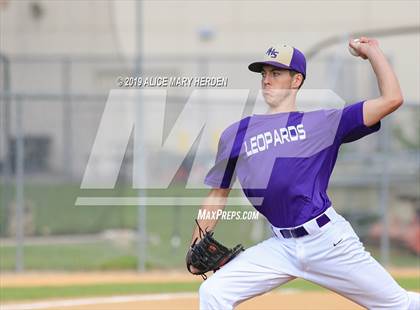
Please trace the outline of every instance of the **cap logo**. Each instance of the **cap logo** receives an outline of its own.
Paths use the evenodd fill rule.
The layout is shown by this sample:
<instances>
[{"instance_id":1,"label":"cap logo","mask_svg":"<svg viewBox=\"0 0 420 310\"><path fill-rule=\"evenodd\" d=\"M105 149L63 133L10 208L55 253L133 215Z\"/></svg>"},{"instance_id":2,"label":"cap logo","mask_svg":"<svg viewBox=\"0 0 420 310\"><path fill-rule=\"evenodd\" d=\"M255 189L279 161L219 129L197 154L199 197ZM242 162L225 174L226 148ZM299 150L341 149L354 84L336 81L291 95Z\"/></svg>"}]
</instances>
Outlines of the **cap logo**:
<instances>
[{"instance_id":1,"label":"cap logo","mask_svg":"<svg viewBox=\"0 0 420 310\"><path fill-rule=\"evenodd\" d=\"M272 58L276 58L279 52L275 49L276 48L271 47L266 51L266 55Z\"/></svg>"}]
</instances>

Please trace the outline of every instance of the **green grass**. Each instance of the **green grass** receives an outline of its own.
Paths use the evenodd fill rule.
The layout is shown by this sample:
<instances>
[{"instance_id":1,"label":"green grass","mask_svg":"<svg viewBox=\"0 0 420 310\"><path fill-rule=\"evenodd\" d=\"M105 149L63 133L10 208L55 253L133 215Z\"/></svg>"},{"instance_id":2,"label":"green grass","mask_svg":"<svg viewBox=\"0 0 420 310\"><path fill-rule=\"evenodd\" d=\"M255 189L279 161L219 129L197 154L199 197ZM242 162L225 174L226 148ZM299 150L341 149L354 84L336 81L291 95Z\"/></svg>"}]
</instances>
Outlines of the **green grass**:
<instances>
[{"instance_id":1,"label":"green grass","mask_svg":"<svg viewBox=\"0 0 420 310\"><path fill-rule=\"evenodd\" d=\"M315 284L311 282L300 279L298 279L284 285L279 288L281 290L286 288L302 290L326 290L326 289ZM409 278L395 278L398 283L404 288L408 290L420 291L420 278L411 277Z\"/></svg>"},{"instance_id":2,"label":"green grass","mask_svg":"<svg viewBox=\"0 0 420 310\"><path fill-rule=\"evenodd\" d=\"M408 290L420 291L420 278L396 278L396 281L404 288Z\"/></svg>"},{"instance_id":3,"label":"green grass","mask_svg":"<svg viewBox=\"0 0 420 310\"><path fill-rule=\"evenodd\" d=\"M25 269L30 270L67 270L71 271L80 270L97 270L120 269L136 269L136 260L134 254L129 252L129 249L118 248L107 242L101 242L89 244L51 245L24 246L25 262ZM15 246L2 246L0 249L0 270L13 270L15 266Z\"/></svg>"},{"instance_id":4,"label":"green grass","mask_svg":"<svg viewBox=\"0 0 420 310\"><path fill-rule=\"evenodd\" d=\"M75 201L78 196L135 196L136 192L127 186L118 186L113 190L80 190L79 185L59 184L53 185L25 184L25 199L30 209L34 233L39 236L61 235L66 234L95 234L110 229L128 229L133 231L137 229L137 206L74 206ZM147 231L149 239L146 265L152 268L170 268L183 266L192 231L199 206L181 206L177 207L149 206L147 210ZM106 245L52 245L42 246L25 246L25 266L29 269L56 269L74 270L78 268L82 270L109 269L135 269L137 260L135 243L129 249L113 248L107 249ZM249 231L249 224L245 225L240 221L221 221L217 233L217 239L229 246L233 246L240 242L247 246L254 243L251 239ZM181 190L173 188L164 191L160 190L148 190L148 195L174 196L179 195L204 197L209 190ZM0 270L10 270L14 268L14 256L15 248L0 246ZM4 237L7 230L9 212L3 204L0 208L0 231ZM181 241L180 247L175 248L171 246L171 238L174 234L178 234ZM10 186L6 191L9 198L13 198L14 187Z\"/></svg>"},{"instance_id":5,"label":"green grass","mask_svg":"<svg viewBox=\"0 0 420 310\"><path fill-rule=\"evenodd\" d=\"M100 242L84 244L64 244L30 245L24 245L25 269L30 270L109 270L113 269L122 270L136 270L137 258L137 247L135 243L117 246L111 242ZM178 268L185 265L185 256L190 240L195 217L197 213L197 208L189 207L162 207L149 207L147 211L147 229L148 239L146 267L154 269ZM216 238L231 248L239 242L248 247L256 242L251 240L249 224L245 225L240 221L221 221L216 234ZM0 246L0 270L13 270L15 265L15 246ZM74 212L85 213L85 217L91 217L90 221L94 222L95 214L90 207L68 207L73 209L67 213ZM174 248L171 244L171 237L176 233L180 236L180 245ZM107 210L101 209L97 216L106 222L105 211L113 211L112 207L108 207ZM74 219L67 223L64 219L57 216L56 221L65 225L74 225ZM136 208L130 207L130 213ZM46 218L42 220L47 224ZM114 206L114 210L120 208ZM137 215L133 213L133 219Z\"/></svg>"},{"instance_id":6,"label":"green grass","mask_svg":"<svg viewBox=\"0 0 420 310\"><path fill-rule=\"evenodd\" d=\"M90 296L103 296L122 295L135 294L158 293L191 292L198 290L199 282L186 282L184 283L130 283L94 285L81 285L45 287L5 287L0 289L1 301L20 300L30 300L52 298L87 297Z\"/></svg>"},{"instance_id":7,"label":"green grass","mask_svg":"<svg viewBox=\"0 0 420 310\"><path fill-rule=\"evenodd\" d=\"M128 186L119 185L113 190L79 190L79 184L25 184L25 199L30 209L33 225L33 230L36 235L87 234L94 234L102 232L108 229L125 229L136 230L137 222L137 206L74 206L75 201L78 196L135 196L135 191ZM117 246L111 243L101 242L99 243L72 245L57 244L41 245L28 245L24 247L25 257L25 268L31 270L84 270L135 269L137 261L136 244L132 244L125 247ZM184 266L185 253L190 241L192 230L199 206L148 206L147 211L147 231L149 239L146 266L155 269L179 268ZM220 241L230 247L240 243L247 247L251 246L267 235L267 230L263 231L261 236L253 238L252 233L254 222L233 221L219 221L215 236ZM399 250L391 252L390 264L396 266L419 266L419 257L403 251ZM148 190L148 195L174 196L178 195L204 197L209 190L181 190L173 188L164 191L160 190ZM15 248L0 245L0 270L13 270L15 263ZM0 232L4 237L8 223L8 212L4 205L0 205ZM174 234L178 234L180 239L180 247L172 247L171 238ZM13 197L13 187L1 188L1 193L7 193L7 197ZM375 248L369 249L374 257L379 258L379 253ZM229 206L229 210L242 209Z\"/></svg>"},{"instance_id":8,"label":"green grass","mask_svg":"<svg viewBox=\"0 0 420 310\"><path fill-rule=\"evenodd\" d=\"M25 269L30 270L130 270L136 269L137 259L137 247L135 243L118 246L112 242L101 241L87 244L63 244L29 245L24 246ZM172 247L170 240L173 232L173 225L153 225L148 230L149 241L147 249L147 257L146 266L155 269L160 268L164 269L185 266L185 255L191 238L192 220L184 216L180 221L178 231L180 238L180 247ZM233 246L240 241L246 246L250 246L252 242L249 238L244 240L242 235L249 229L245 226L240 228L237 222L230 225L222 223L217 232L217 238L228 246ZM15 258L16 246L0 246L0 270L13 270L15 266ZM164 222L170 222L173 214L168 212L159 217ZM159 216L155 214L149 214L150 219L157 221Z\"/></svg>"},{"instance_id":9,"label":"green grass","mask_svg":"<svg viewBox=\"0 0 420 310\"><path fill-rule=\"evenodd\" d=\"M33 224L34 235L52 235L97 233L107 229L120 228L137 229L137 206L75 206L75 202L78 196L93 197L114 197L136 197L137 193L129 186L118 185L114 190L81 190L78 184L56 184L50 185L26 184L24 189L25 199ZM189 233L191 233L193 221L197 214L199 206L184 206L179 208L156 206L148 206L147 221L148 229L159 228L160 230L172 228L174 220L174 211L182 210L182 215L179 219L188 224ZM204 197L208 193L208 189L192 190L172 188L164 190L150 189L146 191L148 195L158 197L172 197L176 196L197 197ZM9 212L4 205L0 205L0 236L6 236ZM8 186L0 192L8 195L6 205L11 205L14 198L14 186ZM238 191L232 191L232 196L237 195Z\"/></svg>"},{"instance_id":10,"label":"green grass","mask_svg":"<svg viewBox=\"0 0 420 310\"><path fill-rule=\"evenodd\" d=\"M390 247L389 260L391 266L398 267L408 267L408 266L420 268L420 257L415 255L407 250L405 249ZM370 252L372 256L379 260L381 255L379 246L367 246L366 249Z\"/></svg>"},{"instance_id":11,"label":"green grass","mask_svg":"<svg viewBox=\"0 0 420 310\"><path fill-rule=\"evenodd\" d=\"M199 289L200 282L179 282L177 283L129 283L107 284L60 286L28 287L5 287L0 289L0 296L2 301L11 301L32 300L52 298L87 297L136 294L159 293L190 292L195 292ZM301 279L297 279L281 287L277 290L294 289L306 291L324 291L325 289L317 285ZM409 290L420 290L420 280L417 278L399 278L397 280L402 287Z\"/></svg>"},{"instance_id":12,"label":"green grass","mask_svg":"<svg viewBox=\"0 0 420 310\"><path fill-rule=\"evenodd\" d=\"M25 267L26 270L67 270L71 271L82 270L90 271L97 270L135 270L137 265L136 244L131 244L119 245L112 242L102 241L98 242L81 244L62 244L32 245L24 247ZM159 231L155 229L149 232L149 236L153 235L160 238L159 243L149 242L147 250L146 268L151 269L163 269L180 268L184 266L185 262L185 255L190 237L189 227L184 226L181 235L181 245L177 248L173 248L170 243L170 237L171 231L166 230ZM400 251L392 251L390 261L393 266L407 266L418 267L419 262L418 257L408 253ZM15 266L15 256L16 248L13 246L0 246L0 270L14 270ZM237 240L241 240L241 236L237 235L242 232L240 227L236 232L231 232L234 236L230 238L223 238L229 246L234 246ZM373 250L369 249L373 255L379 258L379 254L374 247ZM222 236L223 229L218 229L217 236ZM225 226L226 234L229 228Z\"/></svg>"}]
</instances>

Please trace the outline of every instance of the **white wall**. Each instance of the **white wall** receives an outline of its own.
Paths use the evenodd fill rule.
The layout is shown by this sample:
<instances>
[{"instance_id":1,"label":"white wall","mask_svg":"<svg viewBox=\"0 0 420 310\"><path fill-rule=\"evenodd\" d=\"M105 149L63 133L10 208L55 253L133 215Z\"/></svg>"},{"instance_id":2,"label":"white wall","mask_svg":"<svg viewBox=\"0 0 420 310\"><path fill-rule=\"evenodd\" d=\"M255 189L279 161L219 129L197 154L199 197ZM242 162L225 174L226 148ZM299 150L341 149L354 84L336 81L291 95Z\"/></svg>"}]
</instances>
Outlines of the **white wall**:
<instances>
[{"instance_id":1,"label":"white wall","mask_svg":"<svg viewBox=\"0 0 420 310\"><path fill-rule=\"evenodd\" d=\"M262 53L266 46L274 42L287 42L298 47L304 51L309 49L315 43L332 35L344 35L356 31L420 24L420 1L414 1L159 1L145 1L143 5L144 45L143 51L146 55L236 55L241 56ZM7 54L97 54L128 55L134 53L135 43L135 1L116 0L92 1L71 1L63 0L23 1L9 1L7 6L0 11L1 43L0 50ZM419 101L419 75L420 36L417 34L397 37L381 38L380 43L386 53L391 55L407 100ZM201 42L198 33L202 27L210 27L216 33L210 42ZM38 2L44 14L37 20L31 15L30 4ZM341 53L347 58L347 52L343 46Z\"/></svg>"},{"instance_id":2,"label":"white wall","mask_svg":"<svg viewBox=\"0 0 420 310\"><path fill-rule=\"evenodd\" d=\"M240 58L262 55L270 44L277 42L287 42L306 52L316 43L333 35L347 35L351 32L420 24L420 1L143 1L143 52L146 57L159 56L220 56L227 55ZM135 2L130 0L79 1L61 0L19 1L8 1L8 5L0 9L0 52L10 56L17 55L106 55L119 56L123 59L135 53ZM342 91L340 95L362 99L370 95L371 86L375 83L368 62L350 56L344 42L324 50L308 64L308 75L305 88L331 87L328 79L331 73L326 66L323 59L336 55L344 60L346 64L340 72L337 89ZM420 36L419 33L396 37L379 38L382 48L391 58L401 84L406 101L420 102ZM20 65L13 68L13 91L61 92L62 88L60 65L56 63L48 65ZM47 113L37 112L37 105L28 106L25 123L27 132L48 133L53 139L53 165L58 170L62 168L62 146L61 107L50 106ZM83 63L73 68L75 74L73 82L74 90L85 92L98 92L106 93L120 69L113 69L112 64L91 67ZM83 127L74 124L74 132L83 133L75 144L84 145L83 151L76 149L78 160L77 166L83 167L104 104L85 103L82 108L90 110L90 116L85 113L77 114ZM231 87L258 87L259 77L248 72L246 58L242 63L213 63L208 69L211 75L225 75L229 77ZM147 72L167 72L184 75L197 75L199 70L197 64L184 65L180 62L174 61L167 64L146 64ZM209 41L200 41L199 30L207 27L214 31L214 37ZM31 8L32 3L38 3L43 13L39 19L34 18ZM54 118L53 122L41 120L49 115ZM82 105L79 101L75 106L75 114ZM352 88L356 92L352 97ZM96 121L85 121L89 118Z\"/></svg>"}]
</instances>

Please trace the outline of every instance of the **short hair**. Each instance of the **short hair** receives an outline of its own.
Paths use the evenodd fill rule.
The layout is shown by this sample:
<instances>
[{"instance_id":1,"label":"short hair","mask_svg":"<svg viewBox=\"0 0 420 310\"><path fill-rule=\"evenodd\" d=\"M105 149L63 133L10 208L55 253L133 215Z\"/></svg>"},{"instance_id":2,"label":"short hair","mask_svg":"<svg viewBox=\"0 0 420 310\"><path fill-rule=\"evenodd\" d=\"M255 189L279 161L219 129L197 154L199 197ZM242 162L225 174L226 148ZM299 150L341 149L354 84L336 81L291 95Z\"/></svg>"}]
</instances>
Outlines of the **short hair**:
<instances>
[{"instance_id":1,"label":"short hair","mask_svg":"<svg viewBox=\"0 0 420 310\"><path fill-rule=\"evenodd\" d=\"M299 86L298 89L300 89L304 82L305 78L302 74L296 71L292 70L287 70L289 71L289 75L293 78L296 74L301 74L303 78L302 81Z\"/></svg>"}]
</instances>

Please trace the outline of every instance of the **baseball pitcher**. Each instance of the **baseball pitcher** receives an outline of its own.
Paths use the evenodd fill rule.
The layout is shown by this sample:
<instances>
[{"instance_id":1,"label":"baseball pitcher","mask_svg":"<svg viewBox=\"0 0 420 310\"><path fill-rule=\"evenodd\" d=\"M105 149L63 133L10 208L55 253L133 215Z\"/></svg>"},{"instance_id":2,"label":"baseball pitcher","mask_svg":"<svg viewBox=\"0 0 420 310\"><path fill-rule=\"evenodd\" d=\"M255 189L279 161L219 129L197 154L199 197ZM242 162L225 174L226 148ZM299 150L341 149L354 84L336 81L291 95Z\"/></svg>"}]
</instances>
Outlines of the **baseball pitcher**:
<instances>
[{"instance_id":1,"label":"baseball pitcher","mask_svg":"<svg viewBox=\"0 0 420 310\"><path fill-rule=\"evenodd\" d=\"M211 270L218 270L209 278L203 282L199 290L201 309L232 309L241 302L267 292L296 278L302 278L327 288L369 309L420 309L420 294L405 291L391 276L364 248L349 222L336 212L327 193L328 185L337 157L340 146L362 138L379 130L381 119L398 109L404 103L397 77L375 39L362 37L357 41L350 41L349 46L355 54L369 61L377 78L380 94L378 98L363 100L340 109L324 109L304 113L297 110L296 96L306 77L306 58L298 49L284 44L270 47L265 51L264 58L249 65L249 70L261 74L262 95L268 107L267 113L248 116L225 129L221 135L215 164L205 178L205 183L213 188L203 203L202 210L211 211L223 209L233 183L237 179L250 202L270 222L273 234L271 238L245 250L239 245L232 249L226 248L212 237L218 219L198 220L186 258L188 270L195 274L204 274ZM257 197L263 198L258 204Z\"/></svg>"}]
</instances>

